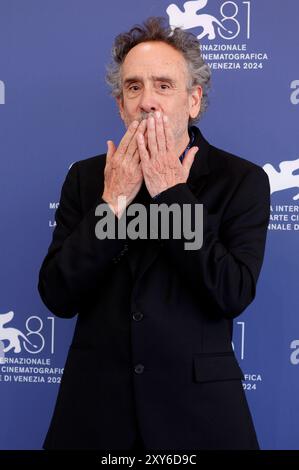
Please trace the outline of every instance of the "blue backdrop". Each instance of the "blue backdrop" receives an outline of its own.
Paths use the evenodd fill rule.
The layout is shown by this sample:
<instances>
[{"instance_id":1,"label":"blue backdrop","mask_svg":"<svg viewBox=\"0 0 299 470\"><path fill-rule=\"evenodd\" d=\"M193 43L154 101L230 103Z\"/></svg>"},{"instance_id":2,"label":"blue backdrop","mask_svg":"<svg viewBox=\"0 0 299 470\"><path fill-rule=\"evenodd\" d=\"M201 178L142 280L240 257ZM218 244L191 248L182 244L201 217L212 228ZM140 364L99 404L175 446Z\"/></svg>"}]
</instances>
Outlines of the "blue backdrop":
<instances>
[{"instance_id":1,"label":"blue backdrop","mask_svg":"<svg viewBox=\"0 0 299 470\"><path fill-rule=\"evenodd\" d=\"M292 0L257 0L245 1L203 0L188 2L184 12L183 1L178 0L169 8L170 0L143 2L135 0L104 2L96 0L0 0L0 126L1 184L0 357L0 394L1 406L0 449L40 449L49 423L75 321L56 319L42 304L37 291L38 270L49 244L62 183L72 162L105 152L107 139L118 141L123 132L123 127L104 79L105 70L114 36L150 16L164 16L173 24L180 24L200 37L203 52L212 69L213 77L209 108L199 127L211 143L263 166L271 179L272 205L265 259L255 301L235 322L234 347L245 376L244 383L262 449L299 449L297 417L299 404L298 372L299 366L298 276L299 196L299 144L298 121L299 110L298 31L299 3ZM196 4L197 16L191 10Z\"/></svg>"}]
</instances>

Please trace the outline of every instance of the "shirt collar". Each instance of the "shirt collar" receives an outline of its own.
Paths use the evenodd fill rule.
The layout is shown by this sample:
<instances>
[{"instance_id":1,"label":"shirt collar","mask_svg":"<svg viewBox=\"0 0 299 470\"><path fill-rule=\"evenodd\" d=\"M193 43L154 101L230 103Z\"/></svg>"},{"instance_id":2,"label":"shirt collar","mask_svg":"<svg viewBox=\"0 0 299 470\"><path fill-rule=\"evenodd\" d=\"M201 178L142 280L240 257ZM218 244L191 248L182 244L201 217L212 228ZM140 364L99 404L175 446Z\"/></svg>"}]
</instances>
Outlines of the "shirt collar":
<instances>
[{"instance_id":1,"label":"shirt collar","mask_svg":"<svg viewBox=\"0 0 299 470\"><path fill-rule=\"evenodd\" d=\"M194 140L195 137L193 132L191 128L189 128L188 131L190 139L188 144L186 148L179 158L181 162L182 162L188 150L193 146Z\"/></svg>"}]
</instances>

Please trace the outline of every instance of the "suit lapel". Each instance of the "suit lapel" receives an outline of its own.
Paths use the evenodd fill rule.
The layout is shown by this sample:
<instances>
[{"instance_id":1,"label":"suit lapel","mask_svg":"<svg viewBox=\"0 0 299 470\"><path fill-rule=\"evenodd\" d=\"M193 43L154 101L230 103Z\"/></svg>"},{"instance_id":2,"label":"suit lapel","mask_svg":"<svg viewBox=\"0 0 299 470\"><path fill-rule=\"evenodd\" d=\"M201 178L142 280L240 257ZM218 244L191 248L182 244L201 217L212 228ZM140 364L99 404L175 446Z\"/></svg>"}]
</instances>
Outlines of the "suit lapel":
<instances>
[{"instance_id":1,"label":"suit lapel","mask_svg":"<svg viewBox=\"0 0 299 470\"><path fill-rule=\"evenodd\" d=\"M143 240L129 241L128 248L127 259L133 278L137 282L140 280L156 259L163 245L163 241L149 239ZM196 155L187 181L187 185L193 193L198 193L204 186L206 182L205 176L210 172L208 157L209 155L209 143L206 141L197 127L192 127L192 131L194 135L194 140L193 145L198 146L199 150ZM136 203L144 204L148 207L151 200L146 187L144 183L134 201Z\"/></svg>"},{"instance_id":2,"label":"suit lapel","mask_svg":"<svg viewBox=\"0 0 299 470\"><path fill-rule=\"evenodd\" d=\"M157 256L160 249L160 241L158 240L144 239L146 240L135 240L133 241L129 240L128 247L127 260L133 277L136 281L141 278L145 272L153 262ZM140 190L133 203L143 204L148 209L151 199L144 182L143 183ZM149 217L148 220L149 223Z\"/></svg>"},{"instance_id":3,"label":"suit lapel","mask_svg":"<svg viewBox=\"0 0 299 470\"><path fill-rule=\"evenodd\" d=\"M210 146L203 136L200 131L197 127L194 126L191 128L194 135L194 139L193 146L197 146L199 149L195 156L193 164L191 168L187 182L188 187L194 194L199 192L204 186L206 182L206 177L210 172L209 152Z\"/></svg>"},{"instance_id":4,"label":"suit lapel","mask_svg":"<svg viewBox=\"0 0 299 470\"><path fill-rule=\"evenodd\" d=\"M156 259L162 247L162 243L158 240L153 240L149 239L147 240L143 240L143 245L142 250L139 254L137 267L136 264L132 267L132 260L130 256L128 252L128 257L131 270L134 279L137 283L143 276Z\"/></svg>"}]
</instances>

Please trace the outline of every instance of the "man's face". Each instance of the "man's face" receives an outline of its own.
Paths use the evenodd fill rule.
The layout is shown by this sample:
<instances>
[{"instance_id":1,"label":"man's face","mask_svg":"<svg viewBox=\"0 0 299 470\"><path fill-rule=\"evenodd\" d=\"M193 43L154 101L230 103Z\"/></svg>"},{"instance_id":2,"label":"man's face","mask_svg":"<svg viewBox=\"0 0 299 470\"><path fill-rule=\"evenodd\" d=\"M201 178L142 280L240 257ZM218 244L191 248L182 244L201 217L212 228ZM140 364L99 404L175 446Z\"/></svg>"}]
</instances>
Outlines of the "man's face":
<instances>
[{"instance_id":1,"label":"man's face","mask_svg":"<svg viewBox=\"0 0 299 470\"><path fill-rule=\"evenodd\" d=\"M196 117L200 108L201 88L197 87L190 95L187 90L188 72L186 62L182 54L167 44L162 42L152 41L139 44L130 50L125 59L121 69L122 79L122 88L123 96L117 100L121 116L127 128L133 120L140 120L155 111L159 111L168 116L176 141L181 142L188 134L188 123L189 117Z\"/></svg>"}]
</instances>

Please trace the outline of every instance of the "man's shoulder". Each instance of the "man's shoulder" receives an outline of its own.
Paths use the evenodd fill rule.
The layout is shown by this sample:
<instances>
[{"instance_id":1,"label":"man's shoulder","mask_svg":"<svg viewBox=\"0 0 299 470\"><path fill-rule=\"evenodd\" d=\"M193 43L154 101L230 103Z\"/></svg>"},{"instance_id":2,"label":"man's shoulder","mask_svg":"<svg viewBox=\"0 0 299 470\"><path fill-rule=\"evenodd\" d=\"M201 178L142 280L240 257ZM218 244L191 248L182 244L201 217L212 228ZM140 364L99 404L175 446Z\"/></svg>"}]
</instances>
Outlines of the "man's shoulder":
<instances>
[{"instance_id":1,"label":"man's shoulder","mask_svg":"<svg viewBox=\"0 0 299 470\"><path fill-rule=\"evenodd\" d=\"M95 156L94 156L83 159L80 160L75 162L74 165L79 173L83 172L84 173L94 174L94 172L98 173L104 170L106 161L106 154L100 154Z\"/></svg>"},{"instance_id":2,"label":"man's shoulder","mask_svg":"<svg viewBox=\"0 0 299 470\"><path fill-rule=\"evenodd\" d=\"M104 185L104 173L106 158L106 154L101 154L95 156L76 161L71 166L66 176L63 187L63 192L70 198L78 197L82 208L88 210L103 191Z\"/></svg>"},{"instance_id":3,"label":"man's shoulder","mask_svg":"<svg viewBox=\"0 0 299 470\"><path fill-rule=\"evenodd\" d=\"M210 160L212 168L223 168L225 167L228 171L240 173L247 173L253 171L258 171L262 170L263 171L262 167L255 163L243 157L234 154L227 151L214 146L210 144Z\"/></svg>"},{"instance_id":4,"label":"man's shoulder","mask_svg":"<svg viewBox=\"0 0 299 470\"><path fill-rule=\"evenodd\" d=\"M263 168L257 164L240 156L234 154L227 151L211 145L210 144L209 159L211 169L222 172L229 178L235 181L239 181L244 179L249 175L256 176L265 181L268 179L267 175Z\"/></svg>"},{"instance_id":5,"label":"man's shoulder","mask_svg":"<svg viewBox=\"0 0 299 470\"><path fill-rule=\"evenodd\" d=\"M261 179L267 177L267 175L261 166L243 157L223 149L208 142L198 128L194 126L192 127L195 137L195 143L199 148L199 156L201 156L201 148L203 160L200 172L204 167L204 171L213 174L220 174L224 177L235 181L242 180L247 175L261 175Z\"/></svg>"},{"instance_id":6,"label":"man's shoulder","mask_svg":"<svg viewBox=\"0 0 299 470\"><path fill-rule=\"evenodd\" d=\"M106 160L106 154L101 154L95 156L76 161L73 164L70 169L66 178L66 182L72 184L75 182L76 186L80 188L81 193L89 194L94 192L92 191L98 191L99 184L103 185L104 177L104 172Z\"/></svg>"}]
</instances>

